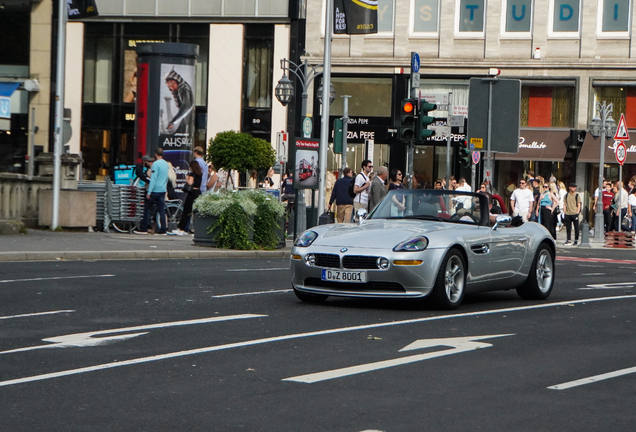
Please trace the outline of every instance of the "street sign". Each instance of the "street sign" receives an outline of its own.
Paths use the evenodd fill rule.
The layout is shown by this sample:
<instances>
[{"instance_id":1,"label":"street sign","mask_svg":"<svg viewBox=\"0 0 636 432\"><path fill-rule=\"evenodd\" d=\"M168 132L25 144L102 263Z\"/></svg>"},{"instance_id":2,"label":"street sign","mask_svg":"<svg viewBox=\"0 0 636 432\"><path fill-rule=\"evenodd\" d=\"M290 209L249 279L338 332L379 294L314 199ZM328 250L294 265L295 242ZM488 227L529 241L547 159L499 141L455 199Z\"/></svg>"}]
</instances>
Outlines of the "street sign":
<instances>
[{"instance_id":1,"label":"street sign","mask_svg":"<svg viewBox=\"0 0 636 432\"><path fill-rule=\"evenodd\" d=\"M303 136L303 138L311 138L311 136L313 129L313 125L312 121L310 117L305 117L302 124Z\"/></svg>"},{"instance_id":2,"label":"street sign","mask_svg":"<svg viewBox=\"0 0 636 432\"><path fill-rule=\"evenodd\" d=\"M279 160L283 161L287 161L288 149L288 133L282 131L277 133L277 149L276 149Z\"/></svg>"},{"instance_id":3,"label":"street sign","mask_svg":"<svg viewBox=\"0 0 636 432\"><path fill-rule=\"evenodd\" d=\"M442 94L434 94L428 93L430 94L424 94L420 93L420 99L424 99L426 102L433 103L438 105L448 105L449 101L448 100L448 93Z\"/></svg>"},{"instance_id":4,"label":"street sign","mask_svg":"<svg viewBox=\"0 0 636 432\"><path fill-rule=\"evenodd\" d=\"M431 125L427 128L435 131L435 136L439 136L446 137L450 136L451 132L451 130L450 126Z\"/></svg>"},{"instance_id":5,"label":"street sign","mask_svg":"<svg viewBox=\"0 0 636 432\"><path fill-rule=\"evenodd\" d=\"M412 73L411 78L412 76L411 83L411 88L419 88L420 84L420 74L418 73Z\"/></svg>"},{"instance_id":6,"label":"street sign","mask_svg":"<svg viewBox=\"0 0 636 432\"><path fill-rule=\"evenodd\" d=\"M419 88L420 84L420 72L419 74L420 66L420 56L415 52L411 52L411 88Z\"/></svg>"},{"instance_id":7,"label":"street sign","mask_svg":"<svg viewBox=\"0 0 636 432\"><path fill-rule=\"evenodd\" d=\"M470 138L470 144L474 146L474 148L478 148L483 149L483 141L485 141L481 138Z\"/></svg>"},{"instance_id":8,"label":"street sign","mask_svg":"<svg viewBox=\"0 0 636 432\"><path fill-rule=\"evenodd\" d=\"M450 126L453 127L460 127L464 126L464 116L460 115L451 115L450 118Z\"/></svg>"},{"instance_id":9,"label":"street sign","mask_svg":"<svg viewBox=\"0 0 636 432\"><path fill-rule=\"evenodd\" d=\"M476 151L473 151L472 154L472 161L475 165L479 163L480 159L480 152Z\"/></svg>"},{"instance_id":10,"label":"street sign","mask_svg":"<svg viewBox=\"0 0 636 432\"><path fill-rule=\"evenodd\" d=\"M0 96L0 118L9 119L11 119L11 115L10 102L11 101L10 97Z\"/></svg>"},{"instance_id":11,"label":"street sign","mask_svg":"<svg viewBox=\"0 0 636 432\"><path fill-rule=\"evenodd\" d=\"M486 348L493 347L492 343L480 342L480 340L510 336L514 334L499 334L497 335L473 336L436 339L425 339L417 340L398 351L400 352L418 350L426 350L437 347L447 347L447 349L438 350L430 352L392 359L353 366L304 375L296 376L283 379L285 381L304 383L310 384L337 378L341 378L357 374L369 372L412 363L429 359L466 352L474 351Z\"/></svg>"},{"instance_id":12,"label":"street sign","mask_svg":"<svg viewBox=\"0 0 636 432\"><path fill-rule=\"evenodd\" d=\"M624 114L621 114L621 115L617 128L614 138L616 140L629 140L629 135L625 119Z\"/></svg>"},{"instance_id":13,"label":"street sign","mask_svg":"<svg viewBox=\"0 0 636 432\"><path fill-rule=\"evenodd\" d=\"M619 141L616 146L615 153L617 162L622 166L624 163L626 159L627 153L627 149L625 144L621 141Z\"/></svg>"},{"instance_id":14,"label":"street sign","mask_svg":"<svg viewBox=\"0 0 636 432\"><path fill-rule=\"evenodd\" d=\"M521 95L521 80L492 78L485 79L479 78L471 78L469 86L468 124L467 137L471 139L477 137L483 140L483 148L488 149L492 152L513 153L518 153L519 149ZM489 136L492 142L486 142ZM490 135L489 135L489 118L490 122Z\"/></svg>"}]
</instances>

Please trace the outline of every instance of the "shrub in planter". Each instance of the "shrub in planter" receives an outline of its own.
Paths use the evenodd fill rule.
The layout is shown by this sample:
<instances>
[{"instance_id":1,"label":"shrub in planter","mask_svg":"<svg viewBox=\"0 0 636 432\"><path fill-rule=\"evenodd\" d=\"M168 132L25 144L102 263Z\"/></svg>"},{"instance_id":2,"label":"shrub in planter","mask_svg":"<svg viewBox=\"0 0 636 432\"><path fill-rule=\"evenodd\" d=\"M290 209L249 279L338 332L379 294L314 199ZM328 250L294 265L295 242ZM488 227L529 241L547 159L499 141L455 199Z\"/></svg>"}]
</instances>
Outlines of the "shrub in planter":
<instances>
[{"instance_id":1,"label":"shrub in planter","mask_svg":"<svg viewBox=\"0 0 636 432\"><path fill-rule=\"evenodd\" d=\"M271 195L263 192L255 191L246 191L242 192L249 197L257 206L254 218L254 243L260 247L267 249L275 249L280 242L279 235L281 219L284 215L285 209L281 203Z\"/></svg>"},{"instance_id":2,"label":"shrub in planter","mask_svg":"<svg viewBox=\"0 0 636 432\"><path fill-rule=\"evenodd\" d=\"M193 208L198 214L204 217L215 217L217 221L207 228L207 232L215 235L214 241L219 248L239 249L245 250L254 248L250 239L250 232L251 228L250 219L255 215L257 208L256 204L245 193L224 191L215 194L205 193L195 200Z\"/></svg>"}]
</instances>

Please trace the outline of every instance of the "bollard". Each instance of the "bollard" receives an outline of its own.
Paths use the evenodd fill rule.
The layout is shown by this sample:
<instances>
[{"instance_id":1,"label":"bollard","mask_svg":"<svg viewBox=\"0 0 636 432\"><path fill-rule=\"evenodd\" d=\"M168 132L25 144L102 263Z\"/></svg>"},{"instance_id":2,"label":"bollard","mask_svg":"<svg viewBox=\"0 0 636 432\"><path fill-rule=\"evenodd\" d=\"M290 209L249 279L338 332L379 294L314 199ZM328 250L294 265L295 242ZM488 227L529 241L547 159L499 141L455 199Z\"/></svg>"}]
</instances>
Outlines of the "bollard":
<instances>
[{"instance_id":1,"label":"bollard","mask_svg":"<svg viewBox=\"0 0 636 432\"><path fill-rule=\"evenodd\" d=\"M592 247L591 246L589 242L589 225L587 221L584 221L581 225L581 242L579 247L588 248Z\"/></svg>"}]
</instances>

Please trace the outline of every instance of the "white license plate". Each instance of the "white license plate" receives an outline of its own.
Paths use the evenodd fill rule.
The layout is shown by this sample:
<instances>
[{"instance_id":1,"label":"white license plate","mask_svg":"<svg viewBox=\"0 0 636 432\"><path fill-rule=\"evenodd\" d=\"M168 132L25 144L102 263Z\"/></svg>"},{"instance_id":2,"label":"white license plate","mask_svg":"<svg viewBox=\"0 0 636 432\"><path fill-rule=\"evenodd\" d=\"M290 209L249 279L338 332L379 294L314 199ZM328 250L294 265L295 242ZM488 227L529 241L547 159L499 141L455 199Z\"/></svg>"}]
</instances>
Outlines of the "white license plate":
<instances>
[{"instance_id":1,"label":"white license plate","mask_svg":"<svg viewBox=\"0 0 636 432\"><path fill-rule=\"evenodd\" d=\"M347 282L360 283L366 283L366 272L362 271L345 271L329 270L323 269L321 279L324 281Z\"/></svg>"}]
</instances>

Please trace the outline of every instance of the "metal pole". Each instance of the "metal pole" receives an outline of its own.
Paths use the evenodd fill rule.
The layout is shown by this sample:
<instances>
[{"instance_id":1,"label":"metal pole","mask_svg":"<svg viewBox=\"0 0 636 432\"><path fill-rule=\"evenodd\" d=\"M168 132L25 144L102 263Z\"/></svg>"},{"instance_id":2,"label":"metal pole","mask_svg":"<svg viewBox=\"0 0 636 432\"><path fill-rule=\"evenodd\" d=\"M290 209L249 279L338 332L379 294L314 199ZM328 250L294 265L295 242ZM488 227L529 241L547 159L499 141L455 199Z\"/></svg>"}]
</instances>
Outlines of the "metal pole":
<instances>
[{"instance_id":1,"label":"metal pole","mask_svg":"<svg viewBox=\"0 0 636 432\"><path fill-rule=\"evenodd\" d=\"M35 145L36 121L36 111L35 107L32 107L32 111L31 118L32 125L30 133L31 133L30 141L30 145L28 153L29 157L28 174L31 178L34 174L35 153Z\"/></svg>"},{"instance_id":2,"label":"metal pole","mask_svg":"<svg viewBox=\"0 0 636 432\"><path fill-rule=\"evenodd\" d=\"M343 115L342 119L343 123L343 135L342 150L341 173L347 166L346 156L347 154L347 145L348 123L348 101L351 96L349 95L342 95L343 101Z\"/></svg>"},{"instance_id":3,"label":"metal pole","mask_svg":"<svg viewBox=\"0 0 636 432\"><path fill-rule=\"evenodd\" d=\"M596 105L596 109L601 117L601 133L599 165L598 186L599 192L599 196L597 199L597 205L595 217L595 231L594 239L598 242L603 242L604 238L604 228L603 205L602 201L603 187L604 161L606 134L606 123L608 112L613 108L611 103L608 107L604 101L602 106L598 101ZM612 222L610 219L610 225Z\"/></svg>"},{"instance_id":4,"label":"metal pole","mask_svg":"<svg viewBox=\"0 0 636 432\"><path fill-rule=\"evenodd\" d=\"M448 188L450 183L451 151L451 134L449 134L447 138L446 166L446 187ZM448 92L448 102L449 112L447 118L447 126L451 125L450 124L450 118L452 114L452 109L453 103L452 92Z\"/></svg>"},{"instance_id":5,"label":"metal pole","mask_svg":"<svg viewBox=\"0 0 636 432\"><path fill-rule=\"evenodd\" d=\"M325 202L326 196L325 192L328 142L330 103L330 91L331 85L330 81L331 69L331 42L333 30L333 1L327 1L326 4L324 52L323 73L322 116L319 155L319 197L317 217L322 214L325 210L326 203ZM316 220L316 225L318 224L318 220Z\"/></svg>"},{"instance_id":6,"label":"metal pole","mask_svg":"<svg viewBox=\"0 0 636 432\"><path fill-rule=\"evenodd\" d=\"M619 179L621 186L619 192L619 198L618 219L618 232L620 233L622 229L622 193L623 189L622 172L622 164L619 164Z\"/></svg>"},{"instance_id":7,"label":"metal pole","mask_svg":"<svg viewBox=\"0 0 636 432\"><path fill-rule=\"evenodd\" d=\"M492 185L491 174L492 174L491 170L492 158L491 149L492 127L492 89L495 79L489 81L489 88L488 111L488 117L487 140L487 150L486 159L484 165L484 180L488 182L488 184Z\"/></svg>"},{"instance_id":8,"label":"metal pole","mask_svg":"<svg viewBox=\"0 0 636 432\"><path fill-rule=\"evenodd\" d=\"M61 175L61 162L62 140L64 99L65 59L65 50L67 11L67 2L62 0L58 0L58 25L56 83L56 101L54 135L54 167L53 180L52 203L52 216L50 230L58 229L59 206Z\"/></svg>"}]
</instances>

